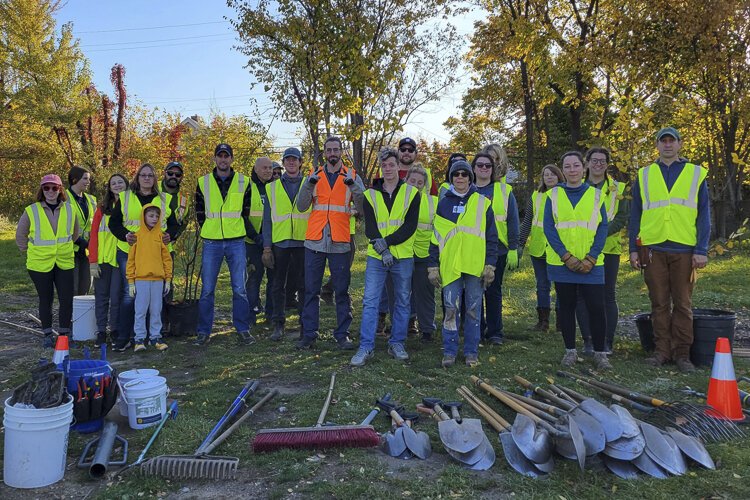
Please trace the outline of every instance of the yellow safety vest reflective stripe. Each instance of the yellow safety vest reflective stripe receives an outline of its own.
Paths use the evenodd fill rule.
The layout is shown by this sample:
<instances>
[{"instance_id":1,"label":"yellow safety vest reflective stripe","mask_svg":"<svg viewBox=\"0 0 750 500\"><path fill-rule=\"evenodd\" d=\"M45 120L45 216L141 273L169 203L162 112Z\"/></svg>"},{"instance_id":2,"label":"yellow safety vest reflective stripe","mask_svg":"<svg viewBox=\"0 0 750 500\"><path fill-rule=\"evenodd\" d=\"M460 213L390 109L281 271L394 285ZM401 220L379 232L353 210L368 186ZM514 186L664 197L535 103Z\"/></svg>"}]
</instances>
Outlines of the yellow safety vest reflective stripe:
<instances>
[{"instance_id":1,"label":"yellow safety vest reflective stripe","mask_svg":"<svg viewBox=\"0 0 750 500\"><path fill-rule=\"evenodd\" d=\"M605 183L602 188L602 192L606 199L606 205L608 221L612 222L619 210L619 204L627 185L625 182L619 182L607 176ZM626 230L624 228L617 233L608 236L605 242L603 253L619 255L622 253L622 240Z\"/></svg>"},{"instance_id":2,"label":"yellow safety vest reflective stripe","mask_svg":"<svg viewBox=\"0 0 750 500\"><path fill-rule=\"evenodd\" d=\"M123 219L123 226L130 232L135 233L140 228L142 211L142 205L137 195L132 190L127 190L119 193L119 197ZM171 195L163 192L160 192L157 198L159 199L158 205L164 215L160 218L162 231L166 232L167 220L171 214ZM125 253L129 252L130 246L127 242L118 240L117 247ZM156 197L150 203L156 205Z\"/></svg>"},{"instance_id":3,"label":"yellow safety vest reflective stripe","mask_svg":"<svg viewBox=\"0 0 750 500\"><path fill-rule=\"evenodd\" d=\"M61 204L56 233L52 229L51 224L40 201L29 206L25 210L30 222L26 263L27 270L40 272L49 272L56 265L63 270L74 269L74 257L73 232L75 227L74 216L74 209L69 201Z\"/></svg>"},{"instance_id":4,"label":"yellow safety vest reflective stripe","mask_svg":"<svg viewBox=\"0 0 750 500\"><path fill-rule=\"evenodd\" d=\"M432 243L438 246L440 254L440 274L444 286L456 280L463 274L467 274L479 277L484 269L486 249L486 215L491 205L490 200L476 192L468 198L464 211L454 223L439 215L435 215Z\"/></svg>"},{"instance_id":5,"label":"yellow safety vest reflective stripe","mask_svg":"<svg viewBox=\"0 0 750 500\"><path fill-rule=\"evenodd\" d=\"M587 189L574 208L564 188L557 186L548 191L548 196L551 202L552 214L559 237L568 252L582 261L589 252L594 242L596 231L602 219L601 208L604 201L600 190L586 184ZM548 264L559 266L565 265L551 246L547 246L546 259ZM603 254L599 254L596 266L604 265Z\"/></svg>"},{"instance_id":6,"label":"yellow safety vest reflective stripe","mask_svg":"<svg viewBox=\"0 0 750 500\"><path fill-rule=\"evenodd\" d=\"M429 195L427 189L421 193L420 205L419 220L413 245L415 257L426 258L429 254L429 248L433 230L433 224L437 203L437 197Z\"/></svg>"},{"instance_id":7,"label":"yellow safety vest reflective stripe","mask_svg":"<svg viewBox=\"0 0 750 500\"><path fill-rule=\"evenodd\" d=\"M640 236L643 245L652 245L670 241L694 247L697 243L698 190L700 185L706 178L707 170L702 167L690 163L686 164L671 189L669 191L659 166L654 163L639 170L638 176L643 209L641 217Z\"/></svg>"},{"instance_id":8,"label":"yellow safety vest reflective stripe","mask_svg":"<svg viewBox=\"0 0 750 500\"><path fill-rule=\"evenodd\" d=\"M529 255L540 258L544 256L547 244L546 238L544 234L544 226L543 222L544 214L544 203L547 198L546 194L538 191L534 191L532 199L532 222L530 234L528 241L528 251Z\"/></svg>"},{"instance_id":9,"label":"yellow safety vest reflective stripe","mask_svg":"<svg viewBox=\"0 0 750 500\"><path fill-rule=\"evenodd\" d=\"M495 182L493 189L492 207L499 240L504 245L508 248L508 237L507 216L510 192L511 193L513 187L504 182Z\"/></svg>"},{"instance_id":10,"label":"yellow safety vest reflective stripe","mask_svg":"<svg viewBox=\"0 0 750 500\"><path fill-rule=\"evenodd\" d=\"M286 240L291 240L304 241L307 228L307 223L311 210L311 206L303 212L299 211L296 203L297 197L291 201L279 178L270 183L266 189L269 201L272 226L272 242L275 243Z\"/></svg>"},{"instance_id":11,"label":"yellow safety vest reflective stripe","mask_svg":"<svg viewBox=\"0 0 750 500\"><path fill-rule=\"evenodd\" d=\"M200 237L207 239L216 240L237 238L247 236L242 216L243 202L246 189L246 177L242 174L235 172L225 198L222 198L221 192L213 174L207 174L199 179L198 186L204 198L205 214L205 220L201 228Z\"/></svg>"},{"instance_id":12,"label":"yellow safety vest reflective stripe","mask_svg":"<svg viewBox=\"0 0 750 500\"><path fill-rule=\"evenodd\" d=\"M101 264L105 263L117 268L116 254L118 239L110 232L109 225L110 216L103 213L97 230L98 234L97 262Z\"/></svg>"},{"instance_id":13,"label":"yellow safety vest reflective stripe","mask_svg":"<svg viewBox=\"0 0 750 500\"><path fill-rule=\"evenodd\" d=\"M399 189L389 213L382 192L371 188L366 191L365 198L373 209L379 232L383 238L393 233L400 227L404 225L406 213L418 190L411 185L403 184ZM389 246L390 253L397 259L413 258L414 254L413 247L416 231L406 241L397 245ZM374 249L372 244L368 244L367 256L379 259L383 259Z\"/></svg>"}]
</instances>

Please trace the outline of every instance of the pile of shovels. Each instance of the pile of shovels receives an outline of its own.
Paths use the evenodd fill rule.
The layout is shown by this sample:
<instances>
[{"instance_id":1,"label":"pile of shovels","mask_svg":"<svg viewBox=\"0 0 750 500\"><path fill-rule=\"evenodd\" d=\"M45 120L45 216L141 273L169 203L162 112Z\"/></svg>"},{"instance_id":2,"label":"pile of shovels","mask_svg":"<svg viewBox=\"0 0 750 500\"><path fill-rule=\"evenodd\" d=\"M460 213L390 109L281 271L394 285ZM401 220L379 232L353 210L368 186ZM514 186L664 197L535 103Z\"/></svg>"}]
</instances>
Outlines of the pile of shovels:
<instances>
[{"instance_id":1,"label":"pile of shovels","mask_svg":"<svg viewBox=\"0 0 750 500\"><path fill-rule=\"evenodd\" d=\"M425 432L413 430L413 425L419 420L419 415L414 413L405 413L404 407L386 397L377 401L377 405L391 421L391 430L381 435L381 449L390 456L402 459L410 459L414 457L421 459L427 459L432 453L429 437Z\"/></svg>"},{"instance_id":2,"label":"pile of shovels","mask_svg":"<svg viewBox=\"0 0 750 500\"><path fill-rule=\"evenodd\" d=\"M636 478L640 472L656 478L665 478L671 475L683 475L687 470L687 457L705 468L714 469L715 465L701 441L674 428L660 429L648 423L637 420L625 407L615 404L608 407L593 398L587 397L569 388L551 384L547 390L516 375L515 380L525 389L548 401L544 402L498 388L477 377L472 377L473 384L493 396L518 414L512 427L463 386L458 392L500 433L499 437L508 462L515 471L533 477L539 477L551 471L553 462L552 451L565 458L577 461L582 470L589 459L597 455L611 472L622 478Z\"/></svg>"}]
</instances>

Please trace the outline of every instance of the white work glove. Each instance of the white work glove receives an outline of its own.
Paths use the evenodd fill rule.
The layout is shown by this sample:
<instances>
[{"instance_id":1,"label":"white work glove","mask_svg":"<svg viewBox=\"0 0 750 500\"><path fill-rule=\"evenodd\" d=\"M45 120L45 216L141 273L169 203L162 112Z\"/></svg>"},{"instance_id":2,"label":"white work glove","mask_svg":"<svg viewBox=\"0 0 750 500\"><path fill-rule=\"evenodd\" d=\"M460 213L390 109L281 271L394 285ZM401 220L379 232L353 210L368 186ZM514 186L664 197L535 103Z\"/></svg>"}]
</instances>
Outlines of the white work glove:
<instances>
[{"instance_id":1,"label":"white work glove","mask_svg":"<svg viewBox=\"0 0 750 500\"><path fill-rule=\"evenodd\" d=\"M489 265L485 265L481 275L481 279L482 285L485 290L491 285L495 278L495 266Z\"/></svg>"},{"instance_id":2,"label":"white work glove","mask_svg":"<svg viewBox=\"0 0 750 500\"><path fill-rule=\"evenodd\" d=\"M90 273L93 278L98 280L101 276L101 271L100 267L98 263L90 263L89 265L90 269Z\"/></svg>"},{"instance_id":3,"label":"white work glove","mask_svg":"<svg viewBox=\"0 0 750 500\"><path fill-rule=\"evenodd\" d=\"M432 285L436 288L441 288L441 279L439 269L439 267L430 267L426 270L428 270L428 279Z\"/></svg>"},{"instance_id":4,"label":"white work glove","mask_svg":"<svg viewBox=\"0 0 750 500\"><path fill-rule=\"evenodd\" d=\"M164 284L163 291L163 295L166 296L169 292L171 289L171 282L169 281L165 281Z\"/></svg>"},{"instance_id":5,"label":"white work glove","mask_svg":"<svg viewBox=\"0 0 750 500\"><path fill-rule=\"evenodd\" d=\"M128 293L131 298L135 297L136 293L136 288L134 283L132 283L128 285Z\"/></svg>"}]
</instances>

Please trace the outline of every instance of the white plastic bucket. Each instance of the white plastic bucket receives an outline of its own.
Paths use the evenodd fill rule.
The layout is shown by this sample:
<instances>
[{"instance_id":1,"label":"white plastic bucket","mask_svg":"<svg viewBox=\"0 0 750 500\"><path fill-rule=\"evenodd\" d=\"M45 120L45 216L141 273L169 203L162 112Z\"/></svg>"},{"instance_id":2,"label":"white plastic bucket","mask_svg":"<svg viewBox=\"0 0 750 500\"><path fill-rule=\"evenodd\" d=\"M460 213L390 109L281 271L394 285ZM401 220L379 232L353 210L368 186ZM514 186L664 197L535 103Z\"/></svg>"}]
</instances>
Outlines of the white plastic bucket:
<instances>
[{"instance_id":1,"label":"white plastic bucket","mask_svg":"<svg viewBox=\"0 0 750 500\"><path fill-rule=\"evenodd\" d=\"M95 312L95 296L91 295L82 295L73 297L72 332L72 340L83 341L93 340L96 338L97 328Z\"/></svg>"},{"instance_id":2,"label":"white plastic bucket","mask_svg":"<svg viewBox=\"0 0 750 500\"><path fill-rule=\"evenodd\" d=\"M66 464L69 430L73 416L73 398L69 394L66 401L61 406L45 409L29 409L15 408L9 404L10 398L5 400L4 427L4 473L3 480L6 485L16 488L37 488L52 484L63 478Z\"/></svg>"},{"instance_id":3,"label":"white plastic bucket","mask_svg":"<svg viewBox=\"0 0 750 500\"><path fill-rule=\"evenodd\" d=\"M130 428L138 430L158 424L166 413L168 388L165 377L156 377L133 380L121 386L123 399L128 407L128 417Z\"/></svg>"},{"instance_id":4,"label":"white plastic bucket","mask_svg":"<svg viewBox=\"0 0 750 500\"><path fill-rule=\"evenodd\" d=\"M117 378L120 389L120 393L118 396L118 407L121 416L128 417L128 406L122 398L122 387L129 382L134 380L159 376L159 370L153 369L134 369L120 373Z\"/></svg>"}]
</instances>

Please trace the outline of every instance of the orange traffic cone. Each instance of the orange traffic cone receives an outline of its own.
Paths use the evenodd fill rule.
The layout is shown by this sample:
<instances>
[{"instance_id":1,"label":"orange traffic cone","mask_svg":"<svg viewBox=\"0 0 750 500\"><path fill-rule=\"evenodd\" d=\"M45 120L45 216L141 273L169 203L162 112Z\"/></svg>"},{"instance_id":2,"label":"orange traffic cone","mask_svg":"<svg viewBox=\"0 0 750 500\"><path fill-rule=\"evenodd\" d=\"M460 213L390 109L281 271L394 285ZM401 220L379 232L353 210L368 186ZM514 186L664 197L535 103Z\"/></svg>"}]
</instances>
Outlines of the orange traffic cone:
<instances>
[{"instance_id":1,"label":"orange traffic cone","mask_svg":"<svg viewBox=\"0 0 750 500\"><path fill-rule=\"evenodd\" d=\"M57 365L62 365L65 358L69 356L69 340L67 335L59 335L57 339L53 356L52 362Z\"/></svg>"},{"instance_id":2,"label":"orange traffic cone","mask_svg":"<svg viewBox=\"0 0 750 500\"><path fill-rule=\"evenodd\" d=\"M716 412L710 410L706 411L711 416L719 418L726 418L736 421L745 420L740 400L738 386L735 375L728 338L722 337L717 339L714 359L708 392L707 402Z\"/></svg>"}]
</instances>

